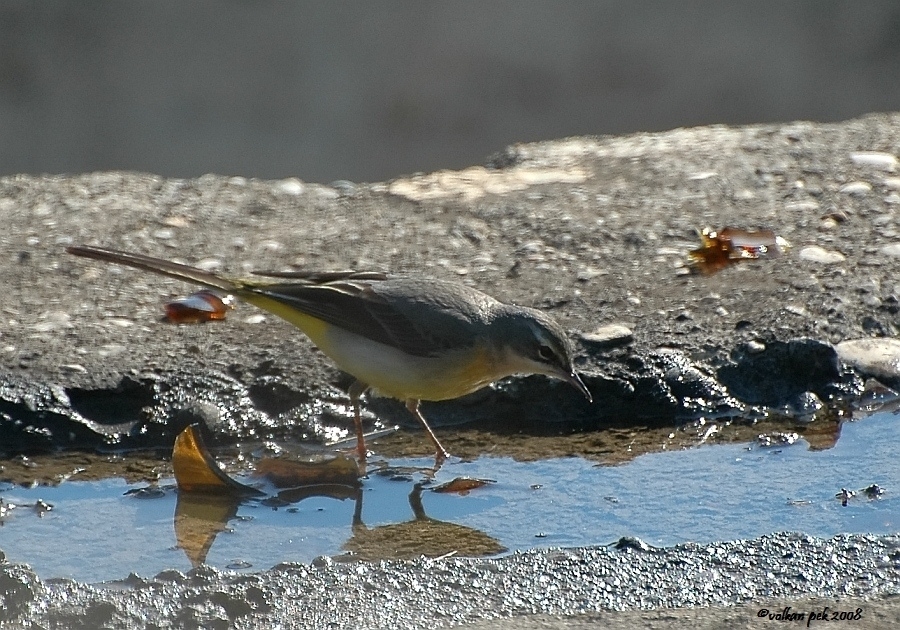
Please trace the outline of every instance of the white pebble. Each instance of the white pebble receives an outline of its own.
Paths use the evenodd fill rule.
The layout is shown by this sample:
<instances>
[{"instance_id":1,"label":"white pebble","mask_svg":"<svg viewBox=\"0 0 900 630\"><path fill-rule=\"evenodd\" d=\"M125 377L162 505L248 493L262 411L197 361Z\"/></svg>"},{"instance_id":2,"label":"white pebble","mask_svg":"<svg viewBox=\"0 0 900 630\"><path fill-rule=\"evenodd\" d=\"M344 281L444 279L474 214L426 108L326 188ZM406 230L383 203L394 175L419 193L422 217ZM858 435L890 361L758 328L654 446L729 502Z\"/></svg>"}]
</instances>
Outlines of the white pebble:
<instances>
[{"instance_id":1,"label":"white pebble","mask_svg":"<svg viewBox=\"0 0 900 630\"><path fill-rule=\"evenodd\" d=\"M827 250L819 246L814 245L805 247L799 251L799 257L803 260L823 264L833 264L845 261L845 256L839 252L831 250Z\"/></svg>"},{"instance_id":2,"label":"white pebble","mask_svg":"<svg viewBox=\"0 0 900 630\"><path fill-rule=\"evenodd\" d=\"M590 333L581 334L582 339L587 342L602 345L629 342L633 337L633 332L629 327L623 324L614 323L599 327Z\"/></svg>"},{"instance_id":3,"label":"white pebble","mask_svg":"<svg viewBox=\"0 0 900 630\"><path fill-rule=\"evenodd\" d=\"M131 320L123 318L118 318L114 317L105 319L104 322L117 327L124 328L132 327L134 324Z\"/></svg>"},{"instance_id":4,"label":"white pebble","mask_svg":"<svg viewBox=\"0 0 900 630\"><path fill-rule=\"evenodd\" d=\"M882 182L885 187L892 190L896 190L900 191L900 177L888 177L890 178L885 178Z\"/></svg>"},{"instance_id":5,"label":"white pebble","mask_svg":"<svg viewBox=\"0 0 900 630\"><path fill-rule=\"evenodd\" d=\"M217 270L221 268L223 263L220 259L214 258L205 258L196 263L197 267L206 271L213 271Z\"/></svg>"},{"instance_id":6,"label":"white pebble","mask_svg":"<svg viewBox=\"0 0 900 630\"><path fill-rule=\"evenodd\" d=\"M266 321L266 316L263 314L255 314L246 318L243 322L250 324L257 324L262 323Z\"/></svg>"},{"instance_id":7,"label":"white pebble","mask_svg":"<svg viewBox=\"0 0 900 630\"><path fill-rule=\"evenodd\" d=\"M124 345L118 344L106 344L97 349L97 354L103 357L109 357L117 355L124 353L127 349Z\"/></svg>"},{"instance_id":8,"label":"white pebble","mask_svg":"<svg viewBox=\"0 0 900 630\"><path fill-rule=\"evenodd\" d=\"M840 192L846 194L854 196L863 196L872 191L872 187L868 182L856 181L845 184L839 188Z\"/></svg>"},{"instance_id":9,"label":"white pebble","mask_svg":"<svg viewBox=\"0 0 900 630\"><path fill-rule=\"evenodd\" d=\"M817 211L821 208L818 202L810 200L806 200L804 201L799 201L787 203L785 205L785 210L792 211Z\"/></svg>"},{"instance_id":10,"label":"white pebble","mask_svg":"<svg viewBox=\"0 0 900 630\"><path fill-rule=\"evenodd\" d=\"M591 267L586 267L579 270L576 274L576 280L583 282L587 282L594 278L602 275L606 275L608 272L604 270Z\"/></svg>"},{"instance_id":11,"label":"white pebble","mask_svg":"<svg viewBox=\"0 0 900 630\"><path fill-rule=\"evenodd\" d=\"M189 220L185 217L176 215L174 216L170 216L163 219L162 222L166 226L178 228L187 227L189 224Z\"/></svg>"},{"instance_id":12,"label":"white pebble","mask_svg":"<svg viewBox=\"0 0 900 630\"><path fill-rule=\"evenodd\" d=\"M900 257L900 243L893 243L888 245L882 246L879 250L881 254L888 256L895 257Z\"/></svg>"},{"instance_id":13,"label":"white pebble","mask_svg":"<svg viewBox=\"0 0 900 630\"><path fill-rule=\"evenodd\" d=\"M808 318L810 317L810 314L803 306L794 304L789 304L784 307L784 310L795 315Z\"/></svg>"},{"instance_id":14,"label":"white pebble","mask_svg":"<svg viewBox=\"0 0 900 630\"><path fill-rule=\"evenodd\" d=\"M167 228L162 228L153 232L153 238L160 240L168 240L174 238L174 230Z\"/></svg>"},{"instance_id":15,"label":"white pebble","mask_svg":"<svg viewBox=\"0 0 900 630\"><path fill-rule=\"evenodd\" d=\"M295 178L290 178L281 181L277 185L277 189L286 194L297 196L303 194L305 187L301 181Z\"/></svg>"},{"instance_id":16,"label":"white pebble","mask_svg":"<svg viewBox=\"0 0 900 630\"><path fill-rule=\"evenodd\" d=\"M860 152L852 153L850 157L853 163L858 166L866 167L888 172L894 172L898 165L898 158L890 153L867 151Z\"/></svg>"},{"instance_id":17,"label":"white pebble","mask_svg":"<svg viewBox=\"0 0 900 630\"><path fill-rule=\"evenodd\" d=\"M766 346L764 343L757 340L751 340L747 342L745 347L746 351L750 354L757 354L761 353L766 350Z\"/></svg>"}]
</instances>

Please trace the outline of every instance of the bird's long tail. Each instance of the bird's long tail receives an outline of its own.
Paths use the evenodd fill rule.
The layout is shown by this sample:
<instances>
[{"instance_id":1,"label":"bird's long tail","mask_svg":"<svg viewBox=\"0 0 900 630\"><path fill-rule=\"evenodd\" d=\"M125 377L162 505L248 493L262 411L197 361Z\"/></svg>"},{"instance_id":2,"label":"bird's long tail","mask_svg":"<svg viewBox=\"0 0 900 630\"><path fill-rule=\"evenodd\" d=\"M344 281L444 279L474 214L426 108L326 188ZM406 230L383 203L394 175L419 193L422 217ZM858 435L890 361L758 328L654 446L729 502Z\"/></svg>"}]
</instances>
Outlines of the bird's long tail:
<instances>
[{"instance_id":1,"label":"bird's long tail","mask_svg":"<svg viewBox=\"0 0 900 630\"><path fill-rule=\"evenodd\" d=\"M228 292L239 292L243 287L236 282L201 269L140 254L125 252L112 249L88 246L72 246L65 249L69 253L75 255L129 266L149 271L173 278Z\"/></svg>"}]
</instances>

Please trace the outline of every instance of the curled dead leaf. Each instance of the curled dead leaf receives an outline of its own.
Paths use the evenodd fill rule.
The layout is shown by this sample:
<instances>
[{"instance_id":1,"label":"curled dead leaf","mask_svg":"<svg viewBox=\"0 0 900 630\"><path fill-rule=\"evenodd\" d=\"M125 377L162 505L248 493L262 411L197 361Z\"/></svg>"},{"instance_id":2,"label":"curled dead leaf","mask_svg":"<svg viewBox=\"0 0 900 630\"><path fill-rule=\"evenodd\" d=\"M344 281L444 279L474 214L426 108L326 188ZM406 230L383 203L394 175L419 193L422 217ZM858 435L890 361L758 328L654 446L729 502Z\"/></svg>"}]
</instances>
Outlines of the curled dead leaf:
<instances>
[{"instance_id":1,"label":"curled dead leaf","mask_svg":"<svg viewBox=\"0 0 900 630\"><path fill-rule=\"evenodd\" d=\"M494 480L473 478L469 477L458 477L450 481L432 488L432 492L443 493L453 493L466 494L472 490L479 488L492 483L496 483Z\"/></svg>"},{"instance_id":2,"label":"curled dead leaf","mask_svg":"<svg viewBox=\"0 0 900 630\"><path fill-rule=\"evenodd\" d=\"M258 490L240 483L229 477L218 465L206 447L200 434L198 425L194 424L187 427L177 436L173 449L172 462L177 486L180 492L194 492L243 496L263 494Z\"/></svg>"}]
</instances>

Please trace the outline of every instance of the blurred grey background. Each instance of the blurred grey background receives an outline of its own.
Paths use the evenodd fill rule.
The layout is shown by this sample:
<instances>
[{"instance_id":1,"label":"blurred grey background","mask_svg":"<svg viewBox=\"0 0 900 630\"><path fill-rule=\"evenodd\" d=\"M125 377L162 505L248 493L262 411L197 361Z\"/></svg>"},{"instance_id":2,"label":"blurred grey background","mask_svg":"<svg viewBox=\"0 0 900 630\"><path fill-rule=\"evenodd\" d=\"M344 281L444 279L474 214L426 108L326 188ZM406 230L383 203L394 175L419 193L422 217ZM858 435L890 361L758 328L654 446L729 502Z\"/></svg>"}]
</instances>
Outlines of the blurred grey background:
<instances>
[{"instance_id":1,"label":"blurred grey background","mask_svg":"<svg viewBox=\"0 0 900 630\"><path fill-rule=\"evenodd\" d=\"M468 166L511 143L576 135L659 130L712 123L745 123L805 119L830 122L870 112L900 109L900 5L899 1L611 2L448 1L276 2L261 0L221 0L214 2L0 0L0 174L73 172L124 168L186 178L209 172L271 178L295 176L308 181L376 181L411 172Z\"/></svg>"}]
</instances>

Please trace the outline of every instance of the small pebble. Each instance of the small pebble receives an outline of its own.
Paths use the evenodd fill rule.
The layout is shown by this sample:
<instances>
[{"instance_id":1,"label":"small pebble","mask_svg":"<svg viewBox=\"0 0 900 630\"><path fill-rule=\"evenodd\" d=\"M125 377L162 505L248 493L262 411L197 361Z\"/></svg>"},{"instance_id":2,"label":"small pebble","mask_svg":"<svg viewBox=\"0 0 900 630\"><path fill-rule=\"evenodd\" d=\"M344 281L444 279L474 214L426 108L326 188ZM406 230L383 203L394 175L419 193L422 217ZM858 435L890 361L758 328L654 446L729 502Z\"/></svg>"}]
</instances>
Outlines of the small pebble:
<instances>
[{"instance_id":1,"label":"small pebble","mask_svg":"<svg viewBox=\"0 0 900 630\"><path fill-rule=\"evenodd\" d=\"M196 267L197 267L206 271L215 271L221 268L223 264L221 260L216 258L205 258L196 263Z\"/></svg>"},{"instance_id":2,"label":"small pebble","mask_svg":"<svg viewBox=\"0 0 900 630\"><path fill-rule=\"evenodd\" d=\"M175 234L174 230L167 228L162 228L155 231L152 235L155 239L162 240L168 240L173 238Z\"/></svg>"},{"instance_id":3,"label":"small pebble","mask_svg":"<svg viewBox=\"0 0 900 630\"><path fill-rule=\"evenodd\" d=\"M821 208L818 202L810 200L805 200L803 201L799 201L786 203L784 209L790 211L795 211L810 212L817 211Z\"/></svg>"},{"instance_id":4,"label":"small pebble","mask_svg":"<svg viewBox=\"0 0 900 630\"><path fill-rule=\"evenodd\" d=\"M785 306L785 311L801 317L810 318L810 312L802 306L793 304L789 304Z\"/></svg>"},{"instance_id":5,"label":"small pebble","mask_svg":"<svg viewBox=\"0 0 900 630\"><path fill-rule=\"evenodd\" d=\"M849 499L853 498L856 494L854 491L843 488L834 496L841 501L842 506L847 507Z\"/></svg>"},{"instance_id":6,"label":"small pebble","mask_svg":"<svg viewBox=\"0 0 900 630\"><path fill-rule=\"evenodd\" d=\"M576 273L576 279L581 282L587 282L596 277L607 274L607 271L590 267L585 267L587 268L583 268Z\"/></svg>"},{"instance_id":7,"label":"small pebble","mask_svg":"<svg viewBox=\"0 0 900 630\"><path fill-rule=\"evenodd\" d=\"M295 196L301 195L304 192L305 188L304 184L299 180L295 178L288 178L276 184L276 189L283 193Z\"/></svg>"},{"instance_id":8,"label":"small pebble","mask_svg":"<svg viewBox=\"0 0 900 630\"><path fill-rule=\"evenodd\" d=\"M353 182L346 180L338 180L331 182L330 187L337 191L341 196L351 196L356 193L357 185Z\"/></svg>"},{"instance_id":9,"label":"small pebble","mask_svg":"<svg viewBox=\"0 0 900 630\"><path fill-rule=\"evenodd\" d=\"M588 343L596 345L610 345L630 342L633 338L633 333L631 329L623 324L614 323L600 327L589 333L582 334L581 339Z\"/></svg>"},{"instance_id":10,"label":"small pebble","mask_svg":"<svg viewBox=\"0 0 900 630\"><path fill-rule=\"evenodd\" d=\"M96 353L102 357L109 357L118 355L123 353L127 351L126 346L118 344L106 344L99 347Z\"/></svg>"},{"instance_id":11,"label":"small pebble","mask_svg":"<svg viewBox=\"0 0 900 630\"><path fill-rule=\"evenodd\" d=\"M104 323L112 325L121 328L127 328L133 326L135 323L128 319L116 317L111 318L104 319Z\"/></svg>"},{"instance_id":12,"label":"small pebble","mask_svg":"<svg viewBox=\"0 0 900 630\"><path fill-rule=\"evenodd\" d=\"M282 249L283 245L279 242L274 240L267 240L260 243L260 248L264 250L272 252L276 252Z\"/></svg>"},{"instance_id":13,"label":"small pebble","mask_svg":"<svg viewBox=\"0 0 900 630\"><path fill-rule=\"evenodd\" d=\"M189 225L189 221L186 217L180 216L171 216L163 219L162 222L166 226L182 228L180 227L186 227Z\"/></svg>"},{"instance_id":14,"label":"small pebble","mask_svg":"<svg viewBox=\"0 0 900 630\"><path fill-rule=\"evenodd\" d=\"M893 243L888 245L882 246L879 251L883 255L894 257L900 257L900 243Z\"/></svg>"},{"instance_id":15,"label":"small pebble","mask_svg":"<svg viewBox=\"0 0 900 630\"><path fill-rule=\"evenodd\" d=\"M763 352L766 348L765 344L757 340L751 340L747 342L745 347L747 352L750 354L758 354Z\"/></svg>"},{"instance_id":16,"label":"small pebble","mask_svg":"<svg viewBox=\"0 0 900 630\"><path fill-rule=\"evenodd\" d=\"M848 183L840 187L840 192L846 194L853 196L863 196L872 191L872 187L868 182L857 181Z\"/></svg>"},{"instance_id":17,"label":"small pebble","mask_svg":"<svg viewBox=\"0 0 900 630\"><path fill-rule=\"evenodd\" d=\"M250 324L258 324L262 323L266 321L266 316L263 314L255 314L246 318L243 322Z\"/></svg>"},{"instance_id":18,"label":"small pebble","mask_svg":"<svg viewBox=\"0 0 900 630\"><path fill-rule=\"evenodd\" d=\"M805 247L799 251L799 257L803 260L823 264L835 264L845 261L845 256L839 252L831 250L827 250L819 246L814 245Z\"/></svg>"},{"instance_id":19,"label":"small pebble","mask_svg":"<svg viewBox=\"0 0 900 630\"><path fill-rule=\"evenodd\" d=\"M898 166L898 158L892 154L884 152L864 151L850 154L851 161L857 166L866 167L888 172L894 172Z\"/></svg>"}]
</instances>

